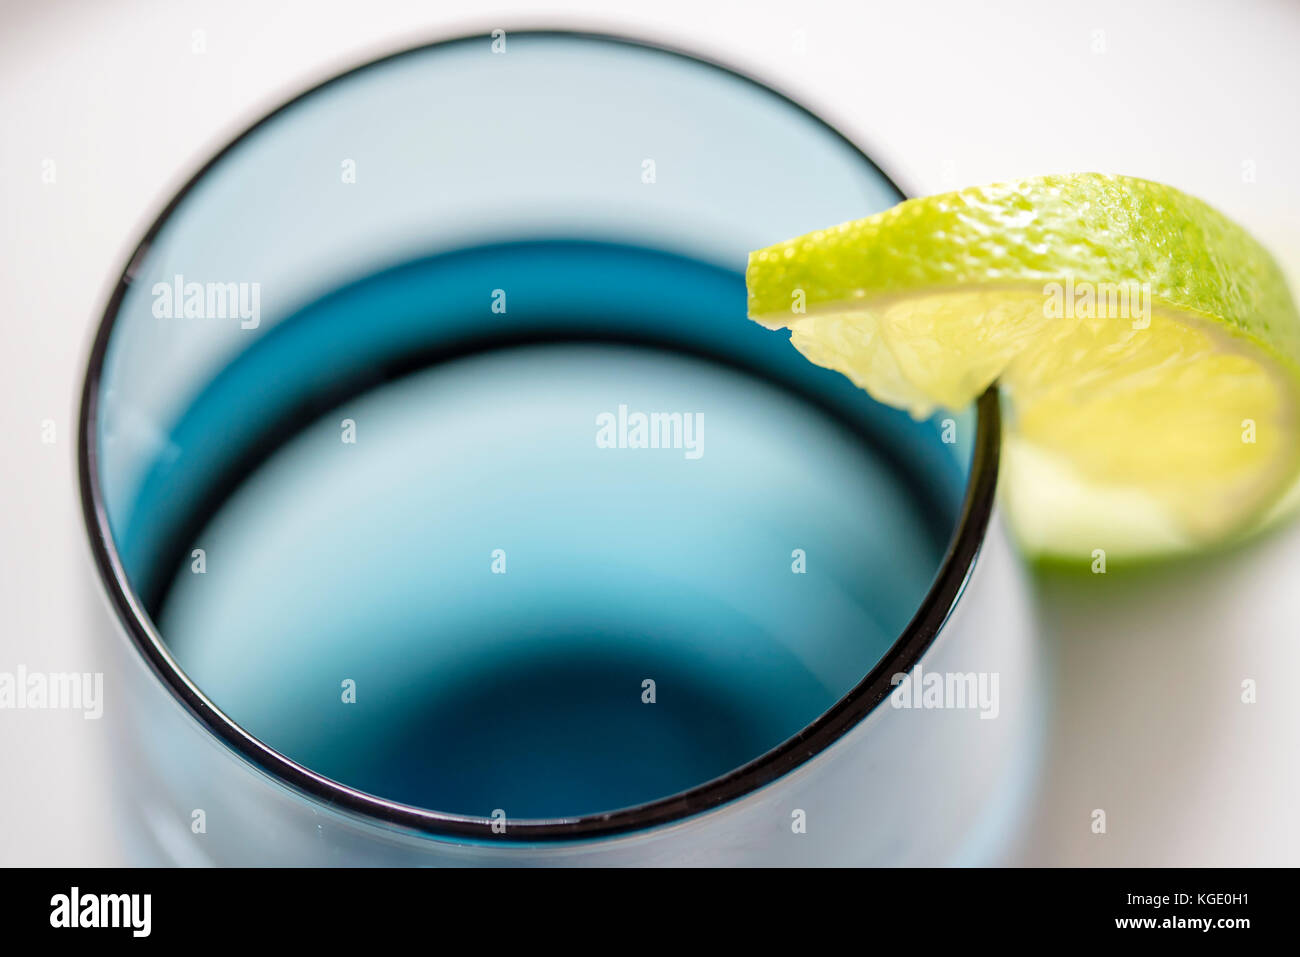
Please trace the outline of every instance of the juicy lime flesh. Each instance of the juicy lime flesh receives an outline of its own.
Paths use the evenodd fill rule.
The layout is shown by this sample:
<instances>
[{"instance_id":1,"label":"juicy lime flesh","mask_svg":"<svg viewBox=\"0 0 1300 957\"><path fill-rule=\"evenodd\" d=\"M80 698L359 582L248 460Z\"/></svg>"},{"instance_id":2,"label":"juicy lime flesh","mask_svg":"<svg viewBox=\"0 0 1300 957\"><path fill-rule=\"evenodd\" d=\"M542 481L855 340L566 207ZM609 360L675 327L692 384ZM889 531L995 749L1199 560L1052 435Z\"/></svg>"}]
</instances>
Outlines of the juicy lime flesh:
<instances>
[{"instance_id":1,"label":"juicy lime flesh","mask_svg":"<svg viewBox=\"0 0 1300 957\"><path fill-rule=\"evenodd\" d=\"M1112 279L1074 284L1073 273L1052 274L1050 261L1036 245L1017 279L1011 239L985 229L932 229L920 213L901 217L890 210L872 228L831 229L754 254L750 262L751 316L771 328L789 328L793 345L813 362L840 371L881 401L927 416L937 407L962 408L993 382L999 382L1007 406L1003 494L1013 526L1030 553L1089 557L1097 547L1121 557L1143 557L1224 539L1250 526L1292 481L1300 464L1294 348L1300 328L1283 281L1267 253L1215 219L1195 233L1233 247L1202 252L1201 263L1230 261L1250 275L1199 276L1171 291L1161 255L1179 255L1174 239L1154 251L1129 248L1123 256L1102 248L1098 260L1121 269ZM910 255L949 256L952 269L930 262L909 272L895 250L879 253L904 273L886 275L853 237L890 243L891 223ZM984 200L977 215L1061 244L1049 225L1026 230L1033 213L1014 192L1009 215L992 217ZM1227 317L1188 307L1189 302L1257 310ZM1080 309L1079 288L1097 292L1096 300ZM1148 203L1157 185L1134 180ZM1165 223L1184 242L1193 227ZM1186 197L1197 216L1219 217ZM1075 295L1062 312L1063 288ZM1054 177L1055 196L1069 187ZM1070 256L1080 256L1077 235ZM1092 177L1082 177L1094 196Z\"/></svg>"}]
</instances>

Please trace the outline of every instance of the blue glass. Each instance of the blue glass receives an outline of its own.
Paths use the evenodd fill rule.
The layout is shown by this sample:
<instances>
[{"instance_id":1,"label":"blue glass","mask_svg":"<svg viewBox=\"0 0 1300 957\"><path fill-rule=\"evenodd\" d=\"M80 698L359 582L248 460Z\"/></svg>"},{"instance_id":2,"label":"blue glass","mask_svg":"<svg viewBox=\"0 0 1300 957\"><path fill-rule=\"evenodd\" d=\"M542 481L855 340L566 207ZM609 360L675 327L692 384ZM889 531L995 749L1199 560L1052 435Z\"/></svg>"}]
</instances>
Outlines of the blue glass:
<instances>
[{"instance_id":1,"label":"blue glass","mask_svg":"<svg viewBox=\"0 0 1300 957\"><path fill-rule=\"evenodd\" d=\"M120 572L181 683L205 696L199 714L231 741L244 732L310 771L369 796L481 819L502 808L512 820L571 818L641 805L715 780L789 740L841 699L888 653L926 595L953 535L967 481L974 416L916 422L797 355L786 339L747 320L743 270L748 249L892 205L898 192L865 158L825 125L765 89L696 60L598 37L515 35L504 57L471 40L412 52L350 74L285 107L232 146L195 180L131 263L104 353L94 469ZM158 308L163 290L186 283L258 285L261 314L252 320ZM637 413L667 417L665 448L639 448L630 434Z\"/></svg>"},{"instance_id":2,"label":"blue glass","mask_svg":"<svg viewBox=\"0 0 1300 957\"><path fill-rule=\"evenodd\" d=\"M342 288L284 321L220 373L179 419L141 490L121 551L176 659L214 702L260 739L306 766L370 793L437 810L486 815L499 806L529 818L601 812L660 798L727 773L794 735L857 683L894 642L929 586L954 523L964 475L933 422L918 423L878 405L837 374L808 365L783 340L744 320L744 277L682 257L629 247L562 241L489 247L422 259ZM674 448L600 448L598 418L620 408L688 416L696 427ZM506 312L493 315L483 293L495 281L510 290ZM341 707L343 680L356 682L357 704ZM195 574L193 548L203 548L202 574Z\"/></svg>"}]
</instances>

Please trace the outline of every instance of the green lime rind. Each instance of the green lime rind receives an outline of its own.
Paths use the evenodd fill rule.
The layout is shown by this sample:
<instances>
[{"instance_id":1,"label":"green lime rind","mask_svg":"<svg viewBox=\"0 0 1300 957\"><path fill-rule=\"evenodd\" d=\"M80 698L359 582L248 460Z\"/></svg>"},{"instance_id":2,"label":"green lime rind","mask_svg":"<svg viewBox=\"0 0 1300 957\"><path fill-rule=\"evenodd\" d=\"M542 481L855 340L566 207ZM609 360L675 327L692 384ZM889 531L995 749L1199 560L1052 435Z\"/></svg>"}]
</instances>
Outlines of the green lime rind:
<instances>
[{"instance_id":1,"label":"green lime rind","mask_svg":"<svg viewBox=\"0 0 1300 957\"><path fill-rule=\"evenodd\" d=\"M1261 345L1294 369L1300 366L1300 319L1282 272L1270 253L1241 227L1204 202L1170 186L1127 176L1084 173L1046 176L909 200L877 215L810 233L750 254L747 272L749 314L759 321L790 316L794 292L801 289L806 310L927 290L1062 281L1149 283L1153 302L1200 315Z\"/></svg>"}]
</instances>

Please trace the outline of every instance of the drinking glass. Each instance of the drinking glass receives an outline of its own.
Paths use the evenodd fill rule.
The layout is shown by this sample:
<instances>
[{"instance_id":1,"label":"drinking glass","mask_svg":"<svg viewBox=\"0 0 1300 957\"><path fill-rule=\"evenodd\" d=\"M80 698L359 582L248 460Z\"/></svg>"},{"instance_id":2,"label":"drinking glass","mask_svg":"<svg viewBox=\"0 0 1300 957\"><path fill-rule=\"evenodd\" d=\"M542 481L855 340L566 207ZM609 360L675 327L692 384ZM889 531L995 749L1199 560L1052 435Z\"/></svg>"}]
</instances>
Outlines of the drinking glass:
<instances>
[{"instance_id":1,"label":"drinking glass","mask_svg":"<svg viewBox=\"0 0 1300 957\"><path fill-rule=\"evenodd\" d=\"M864 153L807 110L751 79L700 58L626 39L571 32L493 32L409 49L335 77L280 107L221 150L171 200L127 263L94 342L82 400L79 480L91 548L111 608L119 694L132 724L118 742L118 786L132 860L198 864L884 864L988 862L1004 852L1030 789L1039 739L1041 688L1021 574L995 514L1000 412L993 391L971 408L916 422L800 357L783 337L745 319L746 251L894 205L902 194Z\"/></svg>"}]
</instances>

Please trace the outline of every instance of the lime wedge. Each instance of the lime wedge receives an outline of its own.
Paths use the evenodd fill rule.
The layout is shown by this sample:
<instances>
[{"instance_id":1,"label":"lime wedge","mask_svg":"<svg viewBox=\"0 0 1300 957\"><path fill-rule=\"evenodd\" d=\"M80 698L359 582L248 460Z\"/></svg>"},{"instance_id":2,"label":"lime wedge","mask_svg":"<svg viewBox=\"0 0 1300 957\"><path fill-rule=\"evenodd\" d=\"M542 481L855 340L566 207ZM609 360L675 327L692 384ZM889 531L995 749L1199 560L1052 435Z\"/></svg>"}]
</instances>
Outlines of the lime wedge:
<instances>
[{"instance_id":1,"label":"lime wedge","mask_svg":"<svg viewBox=\"0 0 1300 957\"><path fill-rule=\"evenodd\" d=\"M750 317L770 328L789 328L793 345L813 363L840 371L877 399L923 417L939 408L962 409L996 380L1005 408L1002 496L1013 530L1030 555L1076 561L1104 549L1109 559L1143 559L1230 541L1258 527L1300 470L1300 318L1275 260L1246 231L1203 202L1168 186L1129 177L1080 174L1043 177L910 200L875 216L811 233L751 254L747 274Z\"/></svg>"}]
</instances>

